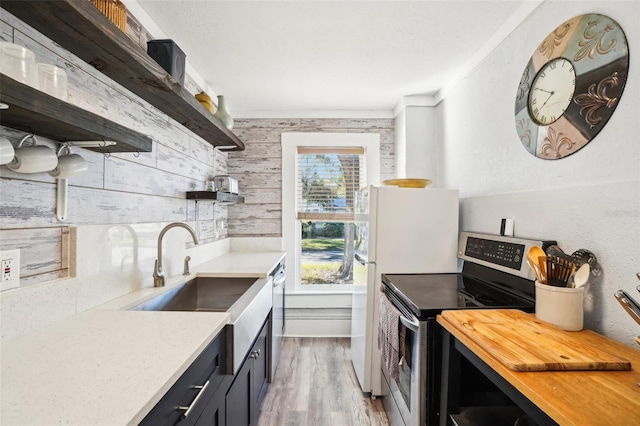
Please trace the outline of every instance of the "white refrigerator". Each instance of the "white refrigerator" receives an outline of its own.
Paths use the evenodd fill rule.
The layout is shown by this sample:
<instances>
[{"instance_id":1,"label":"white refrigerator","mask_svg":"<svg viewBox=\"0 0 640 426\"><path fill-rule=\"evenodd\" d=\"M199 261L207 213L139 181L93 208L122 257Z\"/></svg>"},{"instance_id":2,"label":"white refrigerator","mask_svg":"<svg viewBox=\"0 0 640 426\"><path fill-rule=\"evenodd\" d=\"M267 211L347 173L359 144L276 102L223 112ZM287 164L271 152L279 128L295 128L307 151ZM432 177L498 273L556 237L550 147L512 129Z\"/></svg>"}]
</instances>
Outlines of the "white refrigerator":
<instances>
[{"instance_id":1,"label":"white refrigerator","mask_svg":"<svg viewBox=\"0 0 640 426\"><path fill-rule=\"evenodd\" d=\"M367 264L367 284L355 285L352 301L351 336L351 353L353 365L362 390L376 396L382 394L382 380L380 352L377 347L378 309L382 274L405 273L449 273L457 271L458 221L458 190L419 188L378 187L370 186L367 195L358 197L362 204L357 220L365 223L363 234L368 234L367 253L360 253L359 258Z\"/></svg>"}]
</instances>

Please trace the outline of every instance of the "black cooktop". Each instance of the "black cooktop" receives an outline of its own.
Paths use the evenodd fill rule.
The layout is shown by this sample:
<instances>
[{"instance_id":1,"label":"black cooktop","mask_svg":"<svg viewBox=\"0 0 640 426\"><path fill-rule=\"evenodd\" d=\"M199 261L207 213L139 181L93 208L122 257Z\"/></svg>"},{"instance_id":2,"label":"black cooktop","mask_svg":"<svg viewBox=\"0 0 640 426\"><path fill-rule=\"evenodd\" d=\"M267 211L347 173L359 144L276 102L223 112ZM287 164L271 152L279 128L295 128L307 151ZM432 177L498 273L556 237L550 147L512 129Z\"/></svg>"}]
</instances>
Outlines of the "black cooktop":
<instances>
[{"instance_id":1,"label":"black cooktop","mask_svg":"<svg viewBox=\"0 0 640 426\"><path fill-rule=\"evenodd\" d=\"M478 308L503 308L520 309L526 312L533 312L535 305L535 284L533 275L524 261L525 253L533 246L547 247L557 242L550 240L536 240L466 232L461 232L458 249L458 258L464 260L462 273L410 274L382 274L382 282L385 292L394 303L399 302L398 308L414 315L420 320L433 318L443 310Z\"/></svg>"},{"instance_id":2,"label":"black cooktop","mask_svg":"<svg viewBox=\"0 0 640 426\"><path fill-rule=\"evenodd\" d=\"M384 286L401 300L404 305L420 320L434 317L443 310L481 308L509 308L520 309L530 313L534 311L534 299L522 294L516 294L462 273L446 273L444 274L382 274L382 281Z\"/></svg>"}]
</instances>

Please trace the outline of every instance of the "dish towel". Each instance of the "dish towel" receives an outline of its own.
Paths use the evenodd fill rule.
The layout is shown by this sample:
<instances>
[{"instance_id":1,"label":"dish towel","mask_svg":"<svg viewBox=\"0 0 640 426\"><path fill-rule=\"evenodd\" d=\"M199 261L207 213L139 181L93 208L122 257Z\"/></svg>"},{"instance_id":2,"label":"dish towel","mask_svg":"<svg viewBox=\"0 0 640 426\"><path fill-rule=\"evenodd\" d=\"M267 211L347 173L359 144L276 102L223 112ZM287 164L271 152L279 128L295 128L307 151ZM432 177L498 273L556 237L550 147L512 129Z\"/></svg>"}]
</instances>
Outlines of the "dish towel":
<instances>
[{"instance_id":1,"label":"dish towel","mask_svg":"<svg viewBox=\"0 0 640 426\"><path fill-rule=\"evenodd\" d=\"M400 311L390 302L385 294L381 292L379 304L378 346L382 355L382 363L393 380L398 381L399 377L399 366L404 350L404 343L403 338L406 331L400 321Z\"/></svg>"}]
</instances>

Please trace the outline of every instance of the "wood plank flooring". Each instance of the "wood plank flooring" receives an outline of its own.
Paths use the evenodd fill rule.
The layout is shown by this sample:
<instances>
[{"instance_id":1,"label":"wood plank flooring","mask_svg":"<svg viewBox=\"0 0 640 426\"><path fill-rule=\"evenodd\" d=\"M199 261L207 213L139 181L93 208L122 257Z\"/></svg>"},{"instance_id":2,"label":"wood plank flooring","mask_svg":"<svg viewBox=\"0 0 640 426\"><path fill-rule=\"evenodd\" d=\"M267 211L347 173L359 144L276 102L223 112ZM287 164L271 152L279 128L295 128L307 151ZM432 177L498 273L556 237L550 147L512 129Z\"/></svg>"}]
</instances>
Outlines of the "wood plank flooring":
<instances>
[{"instance_id":1,"label":"wood plank flooring","mask_svg":"<svg viewBox=\"0 0 640 426\"><path fill-rule=\"evenodd\" d=\"M381 399L373 400L361 391L351 363L349 338L284 338L280 361L276 375L266 394L259 413L258 426L302 426L306 425L311 426L389 426Z\"/></svg>"}]
</instances>

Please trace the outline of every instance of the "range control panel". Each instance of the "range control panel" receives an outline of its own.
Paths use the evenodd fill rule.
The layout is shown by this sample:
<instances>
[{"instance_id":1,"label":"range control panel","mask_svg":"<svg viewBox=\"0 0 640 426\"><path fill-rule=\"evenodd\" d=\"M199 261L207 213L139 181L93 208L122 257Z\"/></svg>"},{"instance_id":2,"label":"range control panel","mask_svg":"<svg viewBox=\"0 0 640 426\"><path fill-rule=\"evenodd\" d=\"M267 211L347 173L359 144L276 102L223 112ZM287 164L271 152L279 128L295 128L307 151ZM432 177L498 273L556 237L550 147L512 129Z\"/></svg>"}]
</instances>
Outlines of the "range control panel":
<instances>
[{"instance_id":1,"label":"range control panel","mask_svg":"<svg viewBox=\"0 0 640 426\"><path fill-rule=\"evenodd\" d=\"M529 279L533 279L533 275L525 260L527 251L533 246L541 246L543 249L557 242L549 240L537 240L511 237L498 235L463 232L460 234L458 257L466 261L477 263L498 270L516 275Z\"/></svg>"},{"instance_id":2,"label":"range control panel","mask_svg":"<svg viewBox=\"0 0 640 426\"><path fill-rule=\"evenodd\" d=\"M466 244L465 255L471 257L504 266L513 269L520 270L523 258L525 245L511 242L497 241L486 239L473 237L469 237Z\"/></svg>"}]
</instances>

